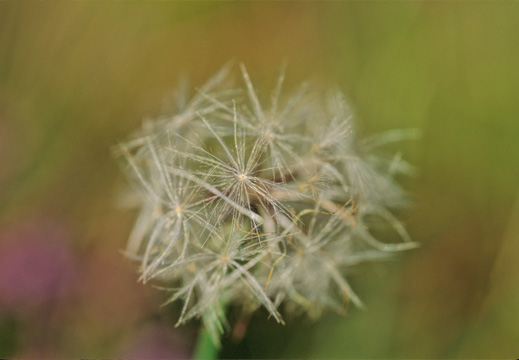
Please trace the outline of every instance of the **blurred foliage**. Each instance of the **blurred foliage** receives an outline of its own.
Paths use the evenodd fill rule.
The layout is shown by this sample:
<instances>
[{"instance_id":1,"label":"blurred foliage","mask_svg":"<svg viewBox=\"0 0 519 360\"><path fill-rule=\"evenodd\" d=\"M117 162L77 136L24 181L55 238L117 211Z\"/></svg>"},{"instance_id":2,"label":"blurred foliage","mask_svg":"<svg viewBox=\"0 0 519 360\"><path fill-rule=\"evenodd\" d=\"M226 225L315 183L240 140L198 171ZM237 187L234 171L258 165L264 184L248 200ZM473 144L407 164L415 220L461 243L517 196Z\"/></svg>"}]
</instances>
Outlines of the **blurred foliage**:
<instances>
[{"instance_id":1,"label":"blurred foliage","mask_svg":"<svg viewBox=\"0 0 519 360\"><path fill-rule=\"evenodd\" d=\"M115 357L129 347L124 343L138 343L139 329L150 323L173 327L176 309L159 308L162 293L136 283L136 266L118 252L123 248L134 215L116 208L116 197L124 182L110 154L110 147L124 139L144 118L157 115L167 104L167 96L185 75L195 87L229 60L244 62L260 89L270 89L285 58L288 63L288 87L306 79L338 86L346 93L356 113L358 128L366 135L393 128L421 128L423 135L419 141L394 145L420 169L417 178L403 180L415 203L409 212L402 214L414 239L424 246L389 263L360 267L350 276L354 286L367 304L367 312L352 308L343 319L331 313L315 323L305 319L289 319L287 327L278 326L261 312L254 316L241 343L227 338L223 357L378 358L517 358L519 340L519 271L515 258L519 252L519 180L519 70L519 3L509 2L5 2L0 5L0 232L35 218L49 218L62 223L79 258L76 293L66 303L47 308L47 317L33 315L20 318L0 308L0 356ZM176 334L188 344L194 340L195 326L178 329ZM29 330L43 328L51 334L37 342L40 332Z\"/></svg>"}]
</instances>

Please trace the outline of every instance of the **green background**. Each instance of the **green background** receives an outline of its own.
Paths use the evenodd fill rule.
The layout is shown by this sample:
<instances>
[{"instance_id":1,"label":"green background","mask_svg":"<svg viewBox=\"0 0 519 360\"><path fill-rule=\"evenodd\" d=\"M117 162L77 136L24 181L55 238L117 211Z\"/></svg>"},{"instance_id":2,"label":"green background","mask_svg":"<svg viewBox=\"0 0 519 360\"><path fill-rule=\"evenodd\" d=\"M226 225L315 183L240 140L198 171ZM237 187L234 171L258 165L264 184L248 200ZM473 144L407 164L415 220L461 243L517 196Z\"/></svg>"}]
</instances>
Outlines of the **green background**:
<instances>
[{"instance_id":1,"label":"green background","mask_svg":"<svg viewBox=\"0 0 519 360\"><path fill-rule=\"evenodd\" d=\"M226 339L223 357L374 358L515 358L519 356L519 125L519 2L450 1L368 2L353 1L149 2L7 2L0 4L0 231L33 218L55 218L67 228L80 270L74 297L52 311L52 321L43 330L51 332L42 345L48 355L66 357L118 357L125 341L131 342L142 327L157 323L172 329L177 308L160 308L163 293L136 282L136 265L120 255L136 215L115 206L124 180L110 153L110 147L125 139L146 118L158 115L183 76L196 88L230 60L244 63L261 93L266 97L286 59L288 88L306 79L342 88L356 114L358 131L365 136L393 128L421 128L421 139L394 145L419 169L417 177L401 179L415 203L402 217L413 239L423 244L420 248L401 255L396 261L357 268L349 278L368 308L364 311L352 307L344 318L329 313L316 322L289 316L286 328L278 325L262 311L255 315L242 342ZM0 356L23 356L40 352L33 347L41 326L39 317L22 317L0 310ZM195 338L197 323L171 331L190 347Z\"/></svg>"}]
</instances>

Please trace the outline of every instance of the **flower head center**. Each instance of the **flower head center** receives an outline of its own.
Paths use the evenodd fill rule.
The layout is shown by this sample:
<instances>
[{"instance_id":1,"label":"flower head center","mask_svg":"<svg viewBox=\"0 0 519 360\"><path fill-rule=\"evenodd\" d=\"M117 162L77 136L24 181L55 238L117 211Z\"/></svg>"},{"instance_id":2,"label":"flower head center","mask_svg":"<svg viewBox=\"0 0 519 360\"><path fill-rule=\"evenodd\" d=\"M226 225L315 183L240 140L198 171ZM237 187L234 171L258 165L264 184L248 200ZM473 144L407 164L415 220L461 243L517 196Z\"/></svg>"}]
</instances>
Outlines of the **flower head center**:
<instances>
[{"instance_id":1,"label":"flower head center","mask_svg":"<svg viewBox=\"0 0 519 360\"><path fill-rule=\"evenodd\" d=\"M191 273L195 273L197 269L197 268L194 262L191 262L187 267L187 268Z\"/></svg>"},{"instance_id":2,"label":"flower head center","mask_svg":"<svg viewBox=\"0 0 519 360\"><path fill-rule=\"evenodd\" d=\"M175 209L175 213L176 211L177 216L181 216L182 215L182 211L183 211L181 207L180 206L176 206Z\"/></svg>"}]
</instances>

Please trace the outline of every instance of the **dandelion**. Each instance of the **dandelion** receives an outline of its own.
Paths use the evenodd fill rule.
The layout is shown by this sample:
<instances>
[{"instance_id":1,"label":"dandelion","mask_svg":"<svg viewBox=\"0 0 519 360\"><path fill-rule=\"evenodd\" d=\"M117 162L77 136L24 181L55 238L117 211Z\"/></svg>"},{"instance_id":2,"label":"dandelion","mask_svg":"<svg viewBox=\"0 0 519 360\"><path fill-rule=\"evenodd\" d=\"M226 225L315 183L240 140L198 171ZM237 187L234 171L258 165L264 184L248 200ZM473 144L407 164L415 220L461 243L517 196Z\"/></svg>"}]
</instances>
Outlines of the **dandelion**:
<instances>
[{"instance_id":1,"label":"dandelion","mask_svg":"<svg viewBox=\"0 0 519 360\"><path fill-rule=\"evenodd\" d=\"M229 325L225 317L225 308L232 304L250 311L263 306L273 319L283 324L283 311L303 312L315 318L327 309L343 314L349 302L362 307L362 302L350 286L346 277L349 268L361 262L384 259L398 251L415 247L404 227L391 211L403 202L403 193L392 179L396 172L408 172L412 167L397 156L388 159L374 155L372 150L388 142L402 139L402 133L392 132L360 142L354 137L353 116L342 94L337 91L321 96L303 86L292 95L282 97L283 71L268 103L258 97L247 70L241 65L242 88L231 84L228 66L215 76L175 113L150 122L130 140L119 145L116 151L137 195L140 212L126 249L126 254L140 262L141 281L156 280L170 295L168 302L179 301L183 303L177 326L193 318L200 318L216 343ZM383 224L401 238L399 243L389 243L373 236L372 223Z\"/></svg>"}]
</instances>

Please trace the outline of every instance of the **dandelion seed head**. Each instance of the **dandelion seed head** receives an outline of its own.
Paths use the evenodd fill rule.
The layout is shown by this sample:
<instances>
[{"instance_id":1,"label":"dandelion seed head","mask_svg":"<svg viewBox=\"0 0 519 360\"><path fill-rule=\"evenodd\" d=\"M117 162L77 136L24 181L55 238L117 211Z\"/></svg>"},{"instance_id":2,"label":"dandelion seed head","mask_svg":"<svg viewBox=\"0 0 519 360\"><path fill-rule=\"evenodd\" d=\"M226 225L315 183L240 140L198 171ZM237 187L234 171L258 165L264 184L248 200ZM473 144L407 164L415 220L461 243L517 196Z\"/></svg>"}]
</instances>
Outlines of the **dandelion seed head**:
<instances>
[{"instance_id":1,"label":"dandelion seed head","mask_svg":"<svg viewBox=\"0 0 519 360\"><path fill-rule=\"evenodd\" d=\"M134 189L134 203L140 210L125 253L141 262L141 282L157 281L170 295L168 302L182 302L178 325L199 317L216 339L227 325L223 309L230 303L250 310L263 306L276 321L283 323L282 311L303 312L315 318L327 309L343 314L349 301L361 307L361 302L345 278L349 268L361 262L382 260L393 253L415 247L404 227L391 211L403 202L403 192L393 180L394 173L407 171L412 168L399 153L391 157L377 156L373 151L380 146L403 138L403 133L393 132L369 138L360 145L354 136L353 115L342 94L337 90L321 96L305 84L293 92L283 93L284 70L280 76L269 101L260 98L245 67L240 65L243 89L232 87L230 67L226 67L199 89L192 98L183 95L177 110L151 120L128 141L118 146L115 153L122 161L123 167ZM384 226L400 238L399 243L388 243L372 234L373 223Z\"/></svg>"}]
</instances>

